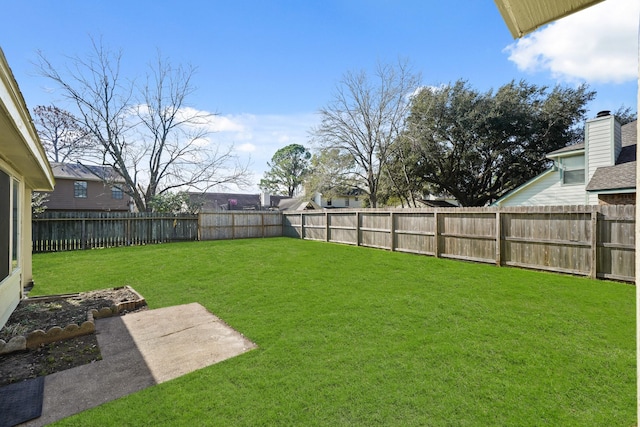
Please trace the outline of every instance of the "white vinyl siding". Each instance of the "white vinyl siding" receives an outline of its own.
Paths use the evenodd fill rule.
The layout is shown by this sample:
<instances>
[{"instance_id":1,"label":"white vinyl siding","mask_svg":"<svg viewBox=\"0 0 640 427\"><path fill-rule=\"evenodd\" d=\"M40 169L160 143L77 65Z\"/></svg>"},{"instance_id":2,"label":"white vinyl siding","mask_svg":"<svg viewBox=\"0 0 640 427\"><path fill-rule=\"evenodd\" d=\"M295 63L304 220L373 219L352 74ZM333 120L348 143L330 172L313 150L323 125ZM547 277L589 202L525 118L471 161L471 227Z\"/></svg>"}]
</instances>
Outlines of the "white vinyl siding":
<instances>
[{"instance_id":1,"label":"white vinyl siding","mask_svg":"<svg viewBox=\"0 0 640 427\"><path fill-rule=\"evenodd\" d=\"M542 206L565 205L582 205L587 203L587 196L585 188L585 184L571 185L563 185L561 179L561 174L559 170L553 171L550 170L530 182L500 201L499 206Z\"/></svg>"},{"instance_id":2,"label":"white vinyl siding","mask_svg":"<svg viewBox=\"0 0 640 427\"><path fill-rule=\"evenodd\" d=\"M615 165L615 161L621 149L621 128L619 122L612 116L607 116L586 121L586 142L585 147L586 161L588 165L586 181L590 181L597 168Z\"/></svg>"}]
</instances>

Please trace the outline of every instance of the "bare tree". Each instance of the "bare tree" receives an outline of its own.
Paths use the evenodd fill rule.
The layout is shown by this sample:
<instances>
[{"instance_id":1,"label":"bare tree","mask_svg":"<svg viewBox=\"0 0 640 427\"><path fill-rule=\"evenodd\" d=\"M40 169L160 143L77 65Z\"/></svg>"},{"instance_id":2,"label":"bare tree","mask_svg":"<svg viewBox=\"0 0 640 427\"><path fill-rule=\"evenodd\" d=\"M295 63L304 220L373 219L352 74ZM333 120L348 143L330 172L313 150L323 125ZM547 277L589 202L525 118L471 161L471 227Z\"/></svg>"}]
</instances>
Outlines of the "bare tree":
<instances>
[{"instance_id":1,"label":"bare tree","mask_svg":"<svg viewBox=\"0 0 640 427\"><path fill-rule=\"evenodd\" d=\"M322 148L335 148L351 156L356 167L355 173L359 177L361 188L367 192L371 206L376 207L380 177L390 150L402 130L404 121L409 109L410 96L419 88L420 77L412 73L407 62L399 61L396 66L379 64L372 78L364 72L355 73L349 72L344 75L337 87L332 100L328 106L320 110L322 122L312 133Z\"/></svg>"},{"instance_id":2,"label":"bare tree","mask_svg":"<svg viewBox=\"0 0 640 427\"><path fill-rule=\"evenodd\" d=\"M69 57L69 66L59 70L40 52L38 65L39 72L59 85L64 95L79 110L79 119L100 147L102 164L112 167L126 182L123 191L131 197L139 211L150 211L152 207L149 202L157 195L176 189L195 189L204 191L214 185L230 183L244 184L248 167L238 164L231 147L224 149L214 144L208 139L207 124L212 116L188 107L186 101L195 90L192 84L194 68L174 67L159 55L143 85L139 87L121 75L122 53L108 50L92 39L92 52L87 58Z\"/></svg>"},{"instance_id":3,"label":"bare tree","mask_svg":"<svg viewBox=\"0 0 640 427\"><path fill-rule=\"evenodd\" d=\"M195 91L191 81L196 69L192 67L174 66L158 54L157 62L150 70L145 83L139 90L139 100L136 110L136 114L140 122L144 149L138 153L140 160L146 161L146 171L149 175L149 184L142 191L146 204L157 194L162 194L174 189L187 187L201 191L205 191L212 186L235 183L246 184L247 166L239 164L233 153L231 146L224 148L212 145L208 138L207 124L214 115L196 110L186 105L187 98ZM133 169L138 173L143 162L136 162Z\"/></svg>"},{"instance_id":4,"label":"bare tree","mask_svg":"<svg viewBox=\"0 0 640 427\"><path fill-rule=\"evenodd\" d=\"M84 160L96 148L90 136L90 132L86 129L82 127L77 118L67 111L54 106L36 106L33 111L35 118L34 123L46 153L50 160L54 162L72 162Z\"/></svg>"}]
</instances>

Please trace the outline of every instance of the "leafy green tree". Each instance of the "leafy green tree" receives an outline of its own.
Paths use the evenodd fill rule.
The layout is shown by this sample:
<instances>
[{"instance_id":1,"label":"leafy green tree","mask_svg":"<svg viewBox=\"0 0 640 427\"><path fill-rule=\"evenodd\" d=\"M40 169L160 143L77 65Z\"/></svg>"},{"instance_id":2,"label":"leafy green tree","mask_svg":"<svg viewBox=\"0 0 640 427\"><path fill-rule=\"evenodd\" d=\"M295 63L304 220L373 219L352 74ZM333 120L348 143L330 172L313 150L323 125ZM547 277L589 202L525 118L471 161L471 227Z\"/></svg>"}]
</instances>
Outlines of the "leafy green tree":
<instances>
[{"instance_id":1,"label":"leafy green tree","mask_svg":"<svg viewBox=\"0 0 640 427\"><path fill-rule=\"evenodd\" d=\"M303 182L304 178L308 171L311 154L305 147L299 144L291 144L276 151L268 165L271 169L265 173L258 186L263 190L278 194L286 194L292 198L296 190Z\"/></svg>"},{"instance_id":2,"label":"leafy green tree","mask_svg":"<svg viewBox=\"0 0 640 427\"><path fill-rule=\"evenodd\" d=\"M151 211L155 212L174 213L174 214L181 213L196 213L202 206L202 201L191 198L187 192L179 192L175 193L169 192L163 192L165 193L157 194L152 197L148 204Z\"/></svg>"},{"instance_id":3,"label":"leafy green tree","mask_svg":"<svg viewBox=\"0 0 640 427\"><path fill-rule=\"evenodd\" d=\"M491 90L483 93L471 88L466 81L460 80L452 84L434 88L424 88L414 97L405 136L411 140L412 148L417 155L415 178L432 185L436 192L452 194L463 206L482 206L488 204L542 172L550 164L545 154L583 139L578 126L585 120L586 105L596 94L583 85L576 88L548 87L513 81L499 88L495 93Z\"/></svg>"},{"instance_id":4,"label":"leafy green tree","mask_svg":"<svg viewBox=\"0 0 640 427\"><path fill-rule=\"evenodd\" d=\"M418 155L413 149L410 138L400 137L394 144L389 153L381 179L380 186L379 204L396 206L401 205L404 207L418 207L416 200L423 195L425 188L425 184L416 169L418 162Z\"/></svg>"},{"instance_id":5,"label":"leafy green tree","mask_svg":"<svg viewBox=\"0 0 640 427\"><path fill-rule=\"evenodd\" d=\"M354 176L354 163L352 157L336 148L329 148L327 149L322 149L311 157L310 164L310 169L305 181L305 191L307 195L311 196L315 193L321 193L325 198L329 199L343 195L351 189L357 188L357 180Z\"/></svg>"},{"instance_id":6,"label":"leafy green tree","mask_svg":"<svg viewBox=\"0 0 640 427\"><path fill-rule=\"evenodd\" d=\"M626 107L623 105L612 113L622 125L627 124L636 120L637 120L637 112L634 112L630 107Z\"/></svg>"}]
</instances>

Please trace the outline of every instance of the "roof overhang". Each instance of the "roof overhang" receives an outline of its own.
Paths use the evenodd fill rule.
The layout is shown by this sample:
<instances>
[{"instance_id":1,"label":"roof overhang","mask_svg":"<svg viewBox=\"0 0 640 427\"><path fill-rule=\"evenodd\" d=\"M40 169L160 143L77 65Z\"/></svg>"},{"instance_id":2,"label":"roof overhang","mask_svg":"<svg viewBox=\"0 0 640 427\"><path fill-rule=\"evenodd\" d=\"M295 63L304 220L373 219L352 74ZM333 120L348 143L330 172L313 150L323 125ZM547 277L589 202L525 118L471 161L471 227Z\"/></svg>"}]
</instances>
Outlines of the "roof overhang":
<instances>
[{"instance_id":1,"label":"roof overhang","mask_svg":"<svg viewBox=\"0 0 640 427\"><path fill-rule=\"evenodd\" d=\"M23 97L3 53L0 48L0 158L12 167L24 180L28 188L35 190L52 191L55 181L51 168L39 139Z\"/></svg>"},{"instance_id":2,"label":"roof overhang","mask_svg":"<svg viewBox=\"0 0 640 427\"><path fill-rule=\"evenodd\" d=\"M552 21L558 19L565 17L573 13L599 3L604 0L539 0L535 1L527 0L494 0L501 14L511 33L514 38L519 38Z\"/></svg>"},{"instance_id":3,"label":"roof overhang","mask_svg":"<svg viewBox=\"0 0 640 427\"><path fill-rule=\"evenodd\" d=\"M571 157L579 155L584 155L586 149L582 148L577 150L567 151L555 154L551 153L546 155L545 157L550 160L554 160L567 157Z\"/></svg>"},{"instance_id":4,"label":"roof overhang","mask_svg":"<svg viewBox=\"0 0 640 427\"><path fill-rule=\"evenodd\" d=\"M605 190L585 190L589 193L602 194L623 194L636 193L636 189L635 187L632 187L628 188L611 189Z\"/></svg>"}]
</instances>

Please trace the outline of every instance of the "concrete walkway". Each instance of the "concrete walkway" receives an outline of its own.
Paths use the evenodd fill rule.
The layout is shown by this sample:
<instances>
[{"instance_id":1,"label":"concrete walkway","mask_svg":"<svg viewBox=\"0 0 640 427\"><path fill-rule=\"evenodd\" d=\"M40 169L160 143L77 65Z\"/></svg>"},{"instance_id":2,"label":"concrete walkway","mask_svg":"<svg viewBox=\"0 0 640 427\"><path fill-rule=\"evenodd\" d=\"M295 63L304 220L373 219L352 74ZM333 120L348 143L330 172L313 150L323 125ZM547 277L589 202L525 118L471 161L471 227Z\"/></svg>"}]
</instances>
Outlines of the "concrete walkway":
<instances>
[{"instance_id":1,"label":"concrete walkway","mask_svg":"<svg viewBox=\"0 0 640 427\"><path fill-rule=\"evenodd\" d=\"M24 426L42 426L140 390L175 378L251 350L256 346L197 303L132 313L120 316L96 320L96 333L103 360L52 374L45 378L42 416L21 425Z\"/></svg>"}]
</instances>

